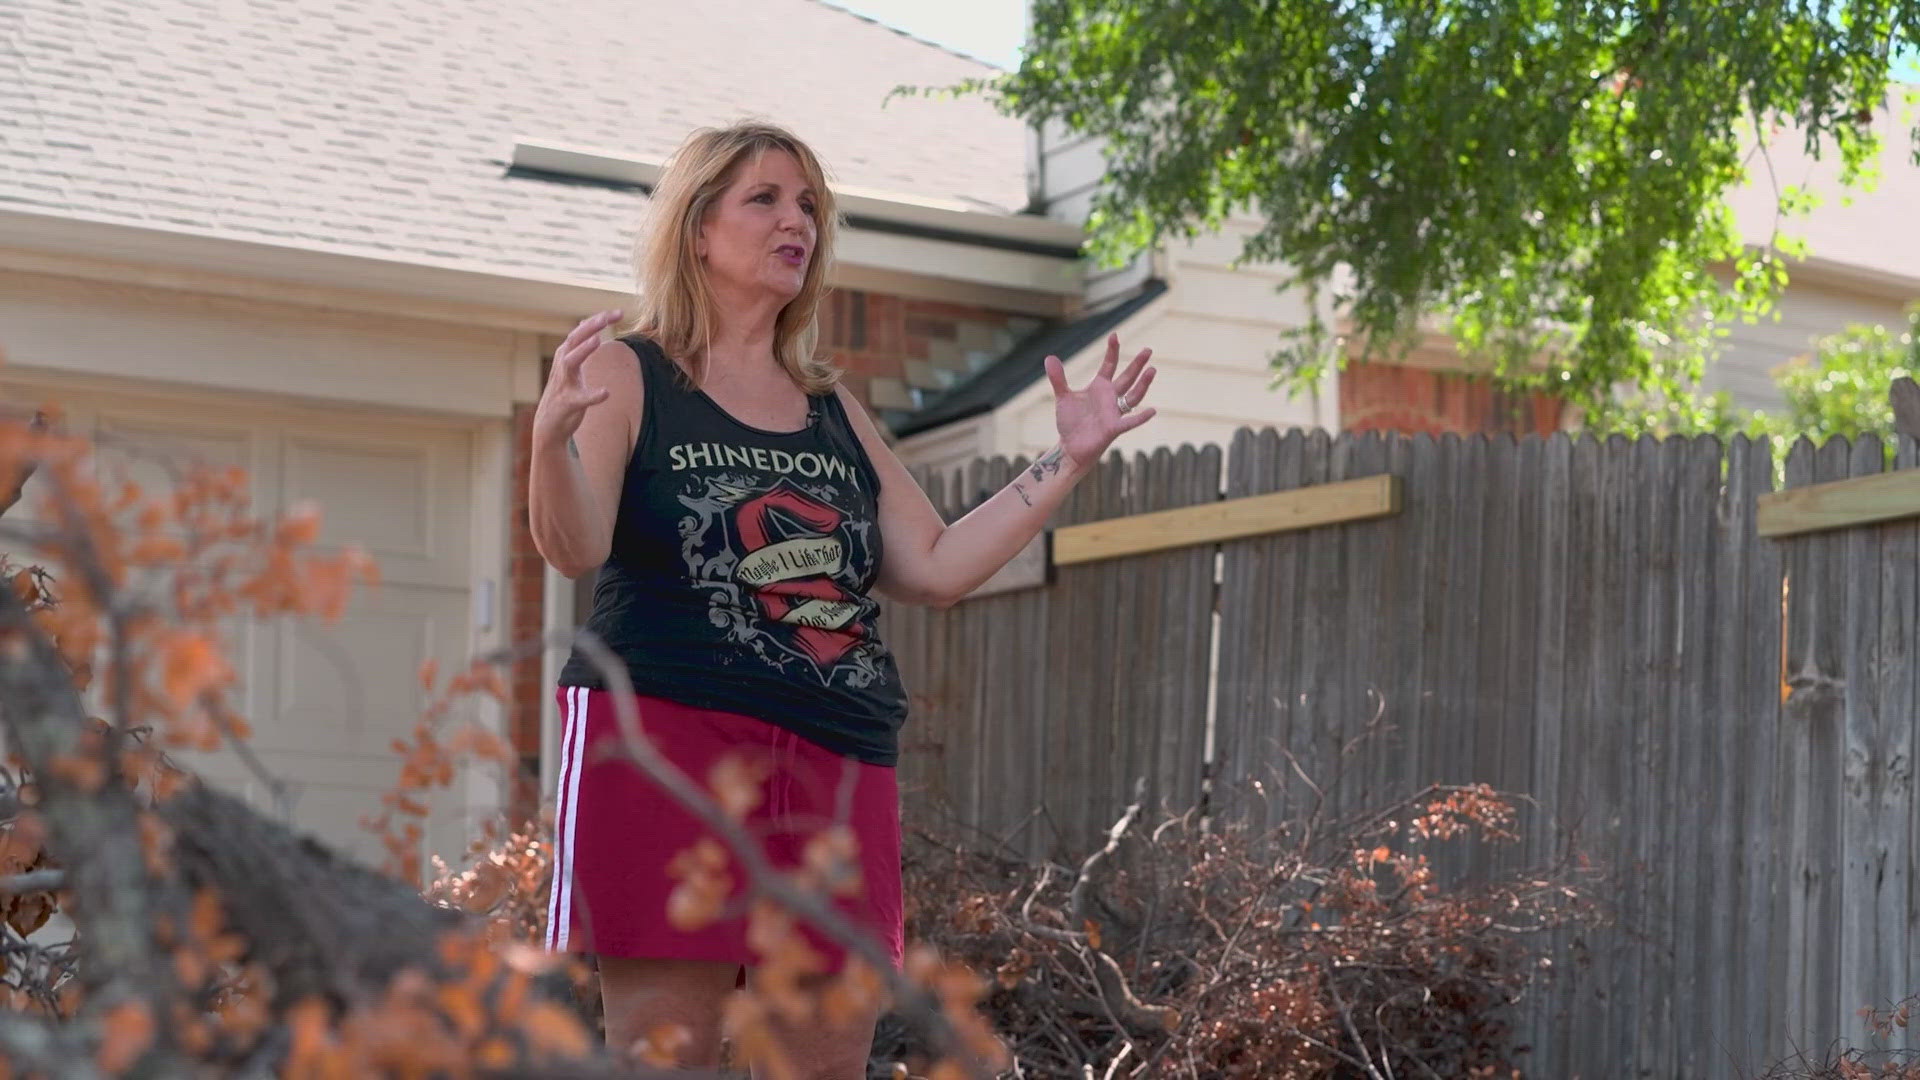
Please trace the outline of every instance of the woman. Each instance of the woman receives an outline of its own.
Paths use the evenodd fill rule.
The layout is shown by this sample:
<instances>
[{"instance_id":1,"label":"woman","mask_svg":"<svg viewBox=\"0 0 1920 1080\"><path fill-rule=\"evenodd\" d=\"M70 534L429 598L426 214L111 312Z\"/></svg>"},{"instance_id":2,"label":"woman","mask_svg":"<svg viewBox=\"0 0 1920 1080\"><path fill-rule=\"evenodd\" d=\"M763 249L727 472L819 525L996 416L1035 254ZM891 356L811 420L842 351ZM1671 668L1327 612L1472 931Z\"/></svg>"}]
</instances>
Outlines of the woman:
<instances>
[{"instance_id":1,"label":"woman","mask_svg":"<svg viewBox=\"0 0 1920 1080\"><path fill-rule=\"evenodd\" d=\"M1070 392L1058 358L1047 358L1061 442L1005 489L955 524L946 525L830 365L815 357L816 309L826 287L836 223L834 200L816 156L789 132L766 124L696 132L676 154L654 192L639 254L636 313L613 342L598 339L622 314L606 311L579 323L558 351L534 419L529 522L542 557L569 578L604 565L586 624L627 666L649 741L697 783L724 756L751 757L765 772L750 822L776 866L797 866L805 837L831 821L849 824L859 850L861 890L842 910L901 957L898 805L893 770L907 698L892 658L876 634L875 589L901 601L949 605L979 586L1027 544L1117 436L1146 422L1154 410L1136 410L1154 377L1144 350L1120 373L1115 339L1090 386ZM680 1047L681 1064L700 1068L716 1062L723 1001L756 962L741 917L682 931L665 917L673 859L706 831L618 757L608 684L577 649L558 680L566 727L557 804L555 880L549 947L597 955L610 1044L625 1048L672 1024L694 1036ZM862 1077L876 1016L843 1027L780 1031L786 1056L808 1077ZM841 957L815 936L809 939L834 967Z\"/></svg>"}]
</instances>

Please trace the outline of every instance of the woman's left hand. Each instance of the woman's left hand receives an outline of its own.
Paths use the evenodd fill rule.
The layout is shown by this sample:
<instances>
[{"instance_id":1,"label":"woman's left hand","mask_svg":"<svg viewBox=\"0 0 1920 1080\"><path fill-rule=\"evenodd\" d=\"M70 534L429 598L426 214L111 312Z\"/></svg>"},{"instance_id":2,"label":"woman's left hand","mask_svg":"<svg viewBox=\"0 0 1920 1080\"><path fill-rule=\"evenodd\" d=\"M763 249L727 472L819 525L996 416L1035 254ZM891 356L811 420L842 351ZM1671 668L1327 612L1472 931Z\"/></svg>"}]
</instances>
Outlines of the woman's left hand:
<instances>
[{"instance_id":1,"label":"woman's left hand","mask_svg":"<svg viewBox=\"0 0 1920 1080\"><path fill-rule=\"evenodd\" d=\"M1046 357L1045 369L1056 398L1056 418L1062 449L1081 469L1092 469L1117 437L1140 426L1153 417L1154 408L1139 409L1156 372L1147 363L1152 351L1144 348L1116 378L1120 348L1118 335L1109 335L1106 353L1093 380L1082 390L1072 391L1066 383L1062 361L1056 356Z\"/></svg>"}]
</instances>

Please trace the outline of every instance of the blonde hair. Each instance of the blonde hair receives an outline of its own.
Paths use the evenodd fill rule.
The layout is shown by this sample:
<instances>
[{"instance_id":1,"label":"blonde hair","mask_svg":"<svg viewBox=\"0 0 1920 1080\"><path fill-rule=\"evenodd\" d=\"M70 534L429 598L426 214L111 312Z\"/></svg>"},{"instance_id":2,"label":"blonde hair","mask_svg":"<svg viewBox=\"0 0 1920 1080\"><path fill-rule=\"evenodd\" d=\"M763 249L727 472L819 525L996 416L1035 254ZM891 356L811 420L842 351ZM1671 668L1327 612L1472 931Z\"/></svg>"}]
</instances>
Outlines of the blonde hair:
<instances>
[{"instance_id":1,"label":"blonde hair","mask_svg":"<svg viewBox=\"0 0 1920 1080\"><path fill-rule=\"evenodd\" d=\"M791 132L771 123L748 121L721 128L703 128L692 133L670 159L651 195L646 221L635 246L636 296L629 321L616 334L638 333L651 339L669 356L684 363L683 373L695 386L700 382L721 316L696 245L705 214L736 177L744 162L770 150L784 151L793 157L815 192L817 228L815 247L800 290L775 318L774 350L777 361L809 395L831 391L841 375L835 365L815 355L818 339L817 311L827 288L838 213L822 165L812 150Z\"/></svg>"}]
</instances>

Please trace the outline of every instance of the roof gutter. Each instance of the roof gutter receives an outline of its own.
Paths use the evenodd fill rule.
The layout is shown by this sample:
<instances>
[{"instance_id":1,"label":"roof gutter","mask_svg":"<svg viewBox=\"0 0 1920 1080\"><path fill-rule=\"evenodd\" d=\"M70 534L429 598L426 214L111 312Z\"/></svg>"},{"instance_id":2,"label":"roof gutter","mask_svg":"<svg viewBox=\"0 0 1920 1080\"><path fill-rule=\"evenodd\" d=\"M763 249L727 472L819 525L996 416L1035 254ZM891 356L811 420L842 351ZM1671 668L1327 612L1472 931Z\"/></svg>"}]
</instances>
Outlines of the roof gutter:
<instances>
[{"instance_id":1,"label":"roof gutter","mask_svg":"<svg viewBox=\"0 0 1920 1080\"><path fill-rule=\"evenodd\" d=\"M1880 298L1905 303L1920 297L1920 279L1894 271L1813 256L1787 262L1789 280L1798 279L1804 282L1850 287Z\"/></svg>"}]
</instances>

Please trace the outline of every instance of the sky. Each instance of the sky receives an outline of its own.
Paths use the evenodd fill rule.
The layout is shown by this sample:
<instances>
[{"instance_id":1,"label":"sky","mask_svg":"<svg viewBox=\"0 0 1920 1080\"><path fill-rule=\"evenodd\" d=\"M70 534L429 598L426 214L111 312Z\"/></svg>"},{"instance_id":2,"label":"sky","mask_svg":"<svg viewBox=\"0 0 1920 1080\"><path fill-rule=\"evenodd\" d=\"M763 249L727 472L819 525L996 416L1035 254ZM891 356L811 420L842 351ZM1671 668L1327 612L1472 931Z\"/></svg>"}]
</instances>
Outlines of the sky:
<instances>
[{"instance_id":1,"label":"sky","mask_svg":"<svg viewBox=\"0 0 1920 1080\"><path fill-rule=\"evenodd\" d=\"M1006 69L1016 67L1025 32L1027 0L827 0L835 6L873 19L917 37Z\"/></svg>"}]
</instances>

